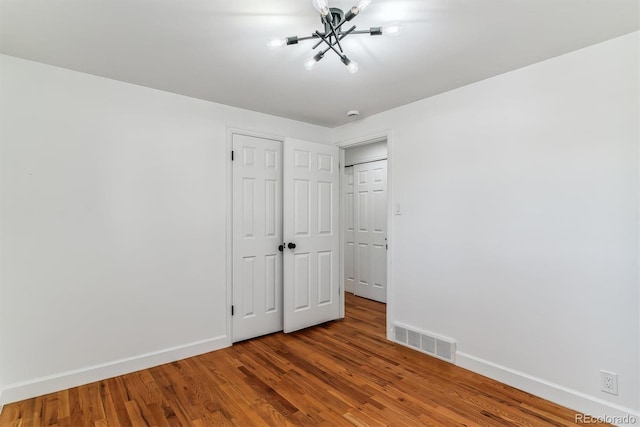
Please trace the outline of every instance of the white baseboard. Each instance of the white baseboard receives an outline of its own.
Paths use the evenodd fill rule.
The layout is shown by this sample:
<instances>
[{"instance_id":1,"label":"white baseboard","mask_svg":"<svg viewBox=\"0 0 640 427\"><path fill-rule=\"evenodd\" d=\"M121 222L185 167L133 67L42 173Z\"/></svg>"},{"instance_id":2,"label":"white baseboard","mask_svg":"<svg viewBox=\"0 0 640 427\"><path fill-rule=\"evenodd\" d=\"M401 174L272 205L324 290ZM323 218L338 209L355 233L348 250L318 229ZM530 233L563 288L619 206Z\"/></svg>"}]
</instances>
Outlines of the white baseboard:
<instances>
[{"instance_id":1,"label":"white baseboard","mask_svg":"<svg viewBox=\"0 0 640 427\"><path fill-rule=\"evenodd\" d=\"M6 404L82 385L125 374L217 350L231 346L231 340L225 335L162 350L76 370L64 372L13 384L5 385L4 390L0 390L0 405Z\"/></svg>"},{"instance_id":2,"label":"white baseboard","mask_svg":"<svg viewBox=\"0 0 640 427\"><path fill-rule=\"evenodd\" d=\"M632 417L636 420L634 425L640 424L640 412L631 408L624 407L608 401L540 379L535 377L458 351L456 355L456 365L501 382L584 414L596 417L606 417L615 424L611 418L618 417L622 419Z\"/></svg>"}]
</instances>

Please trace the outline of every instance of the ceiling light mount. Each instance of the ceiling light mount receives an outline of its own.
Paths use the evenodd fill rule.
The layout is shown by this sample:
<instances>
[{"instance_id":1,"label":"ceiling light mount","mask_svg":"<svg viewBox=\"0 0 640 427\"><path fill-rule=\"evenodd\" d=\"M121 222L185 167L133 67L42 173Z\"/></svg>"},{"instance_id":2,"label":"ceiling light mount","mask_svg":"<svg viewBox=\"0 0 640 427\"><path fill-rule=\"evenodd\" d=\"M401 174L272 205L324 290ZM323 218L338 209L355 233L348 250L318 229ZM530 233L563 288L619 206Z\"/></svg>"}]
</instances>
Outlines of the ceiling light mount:
<instances>
[{"instance_id":1,"label":"ceiling light mount","mask_svg":"<svg viewBox=\"0 0 640 427\"><path fill-rule=\"evenodd\" d=\"M324 26L324 32L316 31L309 36L294 36L270 40L266 45L270 47L279 47L297 44L301 41L316 39L318 40L312 48L314 50L324 43L326 47L311 57L305 60L304 67L311 71L329 50L333 50L351 73L357 72L359 67L357 63L347 57L340 42L350 34L368 34L372 36L385 35L395 35L402 29L397 23L387 27L372 27L367 30L357 30L355 25L344 31L342 25L352 20L365 8L370 4L372 0L360 0L358 4L349 9L346 14L341 9L329 7L328 0L312 0L313 7L321 14L321 22Z\"/></svg>"},{"instance_id":2,"label":"ceiling light mount","mask_svg":"<svg viewBox=\"0 0 640 427\"><path fill-rule=\"evenodd\" d=\"M326 17L322 17L321 21L324 25L325 30L325 34L328 34L332 32L332 28L338 28L345 19L345 14L341 9L335 8L330 8L330 13Z\"/></svg>"}]
</instances>

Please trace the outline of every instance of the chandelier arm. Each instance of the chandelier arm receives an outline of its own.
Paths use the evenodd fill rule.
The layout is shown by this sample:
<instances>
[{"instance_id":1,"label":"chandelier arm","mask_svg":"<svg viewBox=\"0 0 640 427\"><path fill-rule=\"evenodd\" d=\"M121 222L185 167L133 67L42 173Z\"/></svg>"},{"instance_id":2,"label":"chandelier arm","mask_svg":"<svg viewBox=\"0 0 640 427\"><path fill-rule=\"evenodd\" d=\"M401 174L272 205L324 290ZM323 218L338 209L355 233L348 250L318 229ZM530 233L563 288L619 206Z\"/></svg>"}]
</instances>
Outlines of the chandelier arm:
<instances>
[{"instance_id":1,"label":"chandelier arm","mask_svg":"<svg viewBox=\"0 0 640 427\"><path fill-rule=\"evenodd\" d=\"M323 42L324 41L321 40L317 41L315 45L312 48L312 50L315 50L319 45L323 43Z\"/></svg>"},{"instance_id":2,"label":"chandelier arm","mask_svg":"<svg viewBox=\"0 0 640 427\"><path fill-rule=\"evenodd\" d=\"M359 33L355 31L356 25L353 25L350 29L345 32L341 32L339 38L339 40L341 40L349 34L354 33ZM321 43L322 45L323 40L319 40L313 47L312 49L316 49ZM315 36L316 38L318 37L316 36Z\"/></svg>"},{"instance_id":3,"label":"chandelier arm","mask_svg":"<svg viewBox=\"0 0 640 427\"><path fill-rule=\"evenodd\" d=\"M352 33L358 33L354 30L356 29L356 25L353 25L350 29L342 33L340 33L340 40L347 36L348 35Z\"/></svg>"},{"instance_id":4,"label":"chandelier arm","mask_svg":"<svg viewBox=\"0 0 640 427\"><path fill-rule=\"evenodd\" d=\"M309 36L299 37L296 39L299 41L311 40L314 39L318 39L319 37L315 33ZM322 43L321 39L318 43L318 44Z\"/></svg>"},{"instance_id":5,"label":"chandelier arm","mask_svg":"<svg viewBox=\"0 0 640 427\"><path fill-rule=\"evenodd\" d=\"M340 29L339 28L348 21L344 16L341 21L340 21L336 27L336 28Z\"/></svg>"},{"instance_id":6,"label":"chandelier arm","mask_svg":"<svg viewBox=\"0 0 640 427\"><path fill-rule=\"evenodd\" d=\"M316 31L316 34L329 46L323 52L322 50L322 55L323 55L330 49L332 49L338 56L342 58L344 54L338 51L330 41L324 36L320 35L320 33Z\"/></svg>"},{"instance_id":7,"label":"chandelier arm","mask_svg":"<svg viewBox=\"0 0 640 427\"><path fill-rule=\"evenodd\" d=\"M321 51L320 56L323 56L330 48L341 58L343 62L348 61L348 59L344 53L339 52L333 46L338 42L332 43L323 35L321 35L318 31L314 32L329 46L323 51ZM338 39L342 39L348 35L355 30L356 26L355 25L347 31L341 34L340 38Z\"/></svg>"},{"instance_id":8,"label":"chandelier arm","mask_svg":"<svg viewBox=\"0 0 640 427\"><path fill-rule=\"evenodd\" d=\"M335 38L335 44L337 44L339 49L341 53L344 53L340 43L340 40L338 35L336 31L336 29L333 25L332 21L324 17L325 22L327 22L328 23L330 28L331 28L331 31ZM337 27L340 28L340 26Z\"/></svg>"}]
</instances>

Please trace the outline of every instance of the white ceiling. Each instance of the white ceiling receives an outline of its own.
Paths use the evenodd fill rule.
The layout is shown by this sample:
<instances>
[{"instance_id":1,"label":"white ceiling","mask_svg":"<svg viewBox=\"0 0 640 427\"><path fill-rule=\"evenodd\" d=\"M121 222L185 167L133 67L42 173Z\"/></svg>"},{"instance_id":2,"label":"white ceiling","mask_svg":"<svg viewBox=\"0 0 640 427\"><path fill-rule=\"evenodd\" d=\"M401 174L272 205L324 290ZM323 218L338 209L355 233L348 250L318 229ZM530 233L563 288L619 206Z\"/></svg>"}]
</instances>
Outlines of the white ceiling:
<instances>
[{"instance_id":1,"label":"white ceiling","mask_svg":"<svg viewBox=\"0 0 640 427\"><path fill-rule=\"evenodd\" d=\"M346 117L346 110L356 109L367 116L637 30L640 26L640 0L376 0L351 22L362 29L398 21L404 26L399 37L348 36L343 42L346 54L360 64L360 71L352 76L334 53L329 52L312 72L303 67L303 60L311 55L311 41L270 51L265 44L273 36L306 35L322 27L310 0L58 0L1 0L0 5L0 52L11 55L105 77L234 106L330 127L354 120ZM330 0L330 6L348 9L356 0Z\"/></svg>"}]
</instances>

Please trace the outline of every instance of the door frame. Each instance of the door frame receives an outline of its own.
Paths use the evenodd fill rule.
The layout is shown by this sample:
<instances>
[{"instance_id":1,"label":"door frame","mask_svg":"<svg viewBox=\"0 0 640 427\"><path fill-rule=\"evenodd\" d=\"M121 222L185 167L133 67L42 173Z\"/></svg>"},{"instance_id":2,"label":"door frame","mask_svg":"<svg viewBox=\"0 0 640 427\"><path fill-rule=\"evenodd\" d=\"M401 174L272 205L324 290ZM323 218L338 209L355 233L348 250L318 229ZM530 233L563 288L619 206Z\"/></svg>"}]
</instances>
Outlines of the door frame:
<instances>
[{"instance_id":1,"label":"door frame","mask_svg":"<svg viewBox=\"0 0 640 427\"><path fill-rule=\"evenodd\" d=\"M390 129L336 143L336 146L340 148L340 179L342 180L344 176L345 162L345 149L386 140L387 146L387 242L388 246L387 257L387 291L386 314L386 335L388 340L393 340L394 309L393 274L392 264L393 252L393 211L392 207L394 203L393 192L393 165L392 154L393 150L392 131ZM341 225L340 230L341 236L340 241L341 249L344 248L346 237L342 226L345 222L346 218L346 213L344 204L342 198L342 188L341 186L340 211L340 215ZM345 292L344 273L344 252L342 249L340 259L340 277L342 294ZM342 308L341 317L344 317L344 302Z\"/></svg>"},{"instance_id":2,"label":"door frame","mask_svg":"<svg viewBox=\"0 0 640 427\"><path fill-rule=\"evenodd\" d=\"M233 135L236 134L278 141L284 144L284 137L279 135L270 134L265 132L254 131L241 128L226 126L226 152L227 156L226 163L226 177L227 181L226 190L226 288L227 315L225 316L226 322L226 334L229 345L233 345L233 334L231 309L233 302L233 164L231 158L231 153L233 149Z\"/></svg>"}]
</instances>

